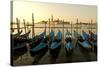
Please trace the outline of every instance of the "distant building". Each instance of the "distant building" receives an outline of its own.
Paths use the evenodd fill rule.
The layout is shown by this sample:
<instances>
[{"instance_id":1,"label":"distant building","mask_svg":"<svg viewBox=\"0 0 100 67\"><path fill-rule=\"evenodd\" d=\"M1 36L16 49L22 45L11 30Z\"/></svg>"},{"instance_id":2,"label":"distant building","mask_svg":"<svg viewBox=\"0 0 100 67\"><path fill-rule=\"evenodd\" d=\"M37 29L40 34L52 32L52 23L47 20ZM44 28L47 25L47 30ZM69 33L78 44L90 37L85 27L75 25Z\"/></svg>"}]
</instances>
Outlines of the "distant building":
<instances>
[{"instance_id":1,"label":"distant building","mask_svg":"<svg viewBox=\"0 0 100 67\"><path fill-rule=\"evenodd\" d=\"M48 21L45 21L43 20L37 23L41 24L45 24L46 22L46 25Z\"/></svg>"}]
</instances>

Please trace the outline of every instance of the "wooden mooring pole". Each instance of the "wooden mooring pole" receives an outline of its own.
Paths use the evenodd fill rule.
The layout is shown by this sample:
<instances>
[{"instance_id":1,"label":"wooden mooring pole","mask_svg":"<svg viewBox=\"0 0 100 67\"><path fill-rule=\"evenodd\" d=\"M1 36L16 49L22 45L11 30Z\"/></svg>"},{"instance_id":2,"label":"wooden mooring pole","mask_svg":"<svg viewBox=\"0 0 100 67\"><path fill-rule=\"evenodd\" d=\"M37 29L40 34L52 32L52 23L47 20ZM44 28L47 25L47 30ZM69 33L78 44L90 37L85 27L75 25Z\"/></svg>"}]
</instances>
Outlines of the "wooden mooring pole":
<instances>
[{"instance_id":1,"label":"wooden mooring pole","mask_svg":"<svg viewBox=\"0 0 100 67\"><path fill-rule=\"evenodd\" d=\"M81 33L81 21L80 23L80 35Z\"/></svg>"},{"instance_id":2,"label":"wooden mooring pole","mask_svg":"<svg viewBox=\"0 0 100 67\"><path fill-rule=\"evenodd\" d=\"M78 33L78 17L77 19L77 29L76 27Z\"/></svg>"},{"instance_id":3,"label":"wooden mooring pole","mask_svg":"<svg viewBox=\"0 0 100 67\"><path fill-rule=\"evenodd\" d=\"M55 35L55 22L53 22L54 24L54 37Z\"/></svg>"},{"instance_id":4,"label":"wooden mooring pole","mask_svg":"<svg viewBox=\"0 0 100 67\"><path fill-rule=\"evenodd\" d=\"M91 33L92 31L92 24L93 20L91 20L91 25L90 23L91 27Z\"/></svg>"},{"instance_id":5,"label":"wooden mooring pole","mask_svg":"<svg viewBox=\"0 0 100 67\"><path fill-rule=\"evenodd\" d=\"M46 33L46 26L47 22L45 22L45 35Z\"/></svg>"},{"instance_id":6,"label":"wooden mooring pole","mask_svg":"<svg viewBox=\"0 0 100 67\"><path fill-rule=\"evenodd\" d=\"M29 22L27 20L27 31L29 31Z\"/></svg>"},{"instance_id":7,"label":"wooden mooring pole","mask_svg":"<svg viewBox=\"0 0 100 67\"><path fill-rule=\"evenodd\" d=\"M49 21L49 32L50 34L50 18L48 19ZM49 35L49 36L50 36L51 35Z\"/></svg>"},{"instance_id":8,"label":"wooden mooring pole","mask_svg":"<svg viewBox=\"0 0 100 67\"><path fill-rule=\"evenodd\" d=\"M49 43L50 41L50 18L48 19L49 21L48 20L49 23Z\"/></svg>"},{"instance_id":9,"label":"wooden mooring pole","mask_svg":"<svg viewBox=\"0 0 100 67\"><path fill-rule=\"evenodd\" d=\"M11 26L10 30L11 28L11 33L15 32L14 31L13 26L13 22L11 22Z\"/></svg>"},{"instance_id":10,"label":"wooden mooring pole","mask_svg":"<svg viewBox=\"0 0 100 67\"><path fill-rule=\"evenodd\" d=\"M19 34L20 30L20 21L17 17L16 19L17 25L17 31Z\"/></svg>"},{"instance_id":11,"label":"wooden mooring pole","mask_svg":"<svg viewBox=\"0 0 100 67\"><path fill-rule=\"evenodd\" d=\"M34 14L32 12L32 37L36 36L35 35L34 28Z\"/></svg>"},{"instance_id":12,"label":"wooden mooring pole","mask_svg":"<svg viewBox=\"0 0 100 67\"><path fill-rule=\"evenodd\" d=\"M24 29L26 34L26 28L25 19L23 19Z\"/></svg>"},{"instance_id":13,"label":"wooden mooring pole","mask_svg":"<svg viewBox=\"0 0 100 67\"><path fill-rule=\"evenodd\" d=\"M71 22L71 37L72 35L72 20Z\"/></svg>"},{"instance_id":14,"label":"wooden mooring pole","mask_svg":"<svg viewBox=\"0 0 100 67\"><path fill-rule=\"evenodd\" d=\"M64 42L64 19L63 21L63 44Z\"/></svg>"}]
</instances>

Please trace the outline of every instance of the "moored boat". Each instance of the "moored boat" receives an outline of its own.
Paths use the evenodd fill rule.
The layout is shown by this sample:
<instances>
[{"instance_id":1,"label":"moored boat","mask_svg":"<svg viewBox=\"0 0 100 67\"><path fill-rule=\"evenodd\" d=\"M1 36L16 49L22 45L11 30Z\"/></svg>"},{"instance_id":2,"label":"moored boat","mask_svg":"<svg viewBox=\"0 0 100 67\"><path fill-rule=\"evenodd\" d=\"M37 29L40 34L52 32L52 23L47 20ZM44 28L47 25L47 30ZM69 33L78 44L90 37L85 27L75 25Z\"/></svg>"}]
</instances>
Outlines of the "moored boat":
<instances>
[{"instance_id":1,"label":"moored boat","mask_svg":"<svg viewBox=\"0 0 100 67\"><path fill-rule=\"evenodd\" d=\"M72 34L67 30L66 33L70 33L70 34L65 34L65 45L66 55L71 55L73 52L73 47L72 38L71 34L72 36Z\"/></svg>"},{"instance_id":2,"label":"moored boat","mask_svg":"<svg viewBox=\"0 0 100 67\"><path fill-rule=\"evenodd\" d=\"M25 45L29 42L27 42L28 40L28 36L30 32L28 32L27 35L27 37L21 37L19 36L15 37L11 36L11 51L13 52L11 52L14 57L18 56L16 57L18 57L22 55L27 52L27 45ZM20 38L17 38L18 37Z\"/></svg>"},{"instance_id":3,"label":"moored boat","mask_svg":"<svg viewBox=\"0 0 100 67\"><path fill-rule=\"evenodd\" d=\"M28 44L30 44L30 48L34 48L36 46L41 42L43 41L45 37L48 38L48 36L46 36L45 32L43 32L40 34L35 36L31 39L31 43ZM48 40L48 39L47 38L47 40Z\"/></svg>"},{"instance_id":4,"label":"moored boat","mask_svg":"<svg viewBox=\"0 0 100 67\"><path fill-rule=\"evenodd\" d=\"M35 55L43 53L47 51L48 50L48 46L47 39L48 41L47 37L48 38L47 36L43 38L40 43L39 43L34 47L30 49L30 52L31 56L35 56Z\"/></svg>"},{"instance_id":5,"label":"moored boat","mask_svg":"<svg viewBox=\"0 0 100 67\"><path fill-rule=\"evenodd\" d=\"M50 50L50 54L54 55L55 56L58 54L61 47L62 39L62 34L60 30L59 30L55 38L52 42L49 48Z\"/></svg>"},{"instance_id":6,"label":"moored boat","mask_svg":"<svg viewBox=\"0 0 100 67\"><path fill-rule=\"evenodd\" d=\"M89 36L86 32L82 31L82 34L78 40L78 44L82 50L83 48L84 52L86 50L87 51L91 51L92 49L92 47L89 41L88 42Z\"/></svg>"},{"instance_id":7,"label":"moored boat","mask_svg":"<svg viewBox=\"0 0 100 67\"><path fill-rule=\"evenodd\" d=\"M97 53L97 35L90 31L89 32L89 39L88 40L91 45L92 45L93 51Z\"/></svg>"},{"instance_id":8,"label":"moored boat","mask_svg":"<svg viewBox=\"0 0 100 67\"><path fill-rule=\"evenodd\" d=\"M17 47L12 48L13 54L15 56L20 56L24 54L27 50L27 48L26 43L23 43L16 46ZM20 46L19 47L19 45L20 45Z\"/></svg>"},{"instance_id":9,"label":"moored boat","mask_svg":"<svg viewBox=\"0 0 100 67\"><path fill-rule=\"evenodd\" d=\"M28 41L29 37L28 37L30 33L30 31L28 31L28 32L22 35L17 36L15 37L16 36L11 36L11 41L15 48L16 44L23 43Z\"/></svg>"},{"instance_id":10,"label":"moored boat","mask_svg":"<svg viewBox=\"0 0 100 67\"><path fill-rule=\"evenodd\" d=\"M66 37L65 42L66 40L65 45L66 55L70 55L74 52L73 51L74 46L73 48L72 38L70 37Z\"/></svg>"},{"instance_id":11,"label":"moored boat","mask_svg":"<svg viewBox=\"0 0 100 67\"><path fill-rule=\"evenodd\" d=\"M15 36L20 36L21 32L22 34L22 29L21 31L15 34L11 34L11 35L17 37Z\"/></svg>"}]
</instances>

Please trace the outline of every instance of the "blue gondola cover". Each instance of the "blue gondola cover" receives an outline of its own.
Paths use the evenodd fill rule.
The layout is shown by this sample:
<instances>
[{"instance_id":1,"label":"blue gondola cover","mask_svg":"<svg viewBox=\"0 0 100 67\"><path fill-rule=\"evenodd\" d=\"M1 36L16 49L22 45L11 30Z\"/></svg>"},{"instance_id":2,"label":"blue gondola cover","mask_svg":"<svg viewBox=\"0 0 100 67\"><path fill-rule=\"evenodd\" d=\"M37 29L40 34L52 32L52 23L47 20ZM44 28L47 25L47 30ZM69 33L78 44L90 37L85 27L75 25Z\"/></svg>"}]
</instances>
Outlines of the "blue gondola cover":
<instances>
[{"instance_id":1,"label":"blue gondola cover","mask_svg":"<svg viewBox=\"0 0 100 67\"><path fill-rule=\"evenodd\" d=\"M84 40L88 40L89 39L89 35L85 32L81 35L83 39Z\"/></svg>"},{"instance_id":2,"label":"blue gondola cover","mask_svg":"<svg viewBox=\"0 0 100 67\"><path fill-rule=\"evenodd\" d=\"M54 32L52 30L50 33L50 37L51 43L54 39Z\"/></svg>"},{"instance_id":3,"label":"blue gondola cover","mask_svg":"<svg viewBox=\"0 0 100 67\"><path fill-rule=\"evenodd\" d=\"M45 43L41 42L39 45L32 49L30 50L34 52L35 52L40 50L46 47L47 45Z\"/></svg>"},{"instance_id":4,"label":"blue gondola cover","mask_svg":"<svg viewBox=\"0 0 100 67\"><path fill-rule=\"evenodd\" d=\"M68 42L68 44L67 42L65 47L69 49L72 49L73 47L73 46L72 42Z\"/></svg>"},{"instance_id":5,"label":"blue gondola cover","mask_svg":"<svg viewBox=\"0 0 100 67\"><path fill-rule=\"evenodd\" d=\"M51 46L49 47L52 49L54 49L58 47L58 43L56 42L52 42Z\"/></svg>"},{"instance_id":6,"label":"blue gondola cover","mask_svg":"<svg viewBox=\"0 0 100 67\"><path fill-rule=\"evenodd\" d=\"M85 40L86 41L80 42L78 43L85 48L89 48L90 47L89 42Z\"/></svg>"},{"instance_id":7,"label":"blue gondola cover","mask_svg":"<svg viewBox=\"0 0 100 67\"><path fill-rule=\"evenodd\" d=\"M60 40L62 39L62 33L59 31L57 34L57 39Z\"/></svg>"}]
</instances>

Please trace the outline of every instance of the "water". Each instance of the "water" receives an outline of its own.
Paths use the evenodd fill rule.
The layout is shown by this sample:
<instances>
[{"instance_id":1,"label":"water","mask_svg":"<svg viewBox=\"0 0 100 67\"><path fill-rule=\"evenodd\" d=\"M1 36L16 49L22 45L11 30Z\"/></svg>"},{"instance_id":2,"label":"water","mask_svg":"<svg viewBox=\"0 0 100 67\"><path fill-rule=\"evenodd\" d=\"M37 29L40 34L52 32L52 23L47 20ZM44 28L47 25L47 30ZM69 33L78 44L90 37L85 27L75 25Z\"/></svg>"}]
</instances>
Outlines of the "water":
<instances>
[{"instance_id":1,"label":"water","mask_svg":"<svg viewBox=\"0 0 100 67\"><path fill-rule=\"evenodd\" d=\"M86 51L88 52L85 51L85 52L81 50L78 46L77 44L77 48L76 46L72 52L72 55L68 56L65 54L67 54L65 50L64 44L62 44L60 49L56 57L52 57L50 53L50 52L49 48L43 55L38 55L38 54L33 57L31 56L29 51L25 53L25 54L21 56L16 60L14 60L14 65L33 65L44 64L48 64L63 63L70 63L74 62L72 63L77 62L84 62L97 61L97 54L96 56L95 52L91 51L90 52ZM75 41L74 39L73 41Z\"/></svg>"},{"instance_id":2,"label":"water","mask_svg":"<svg viewBox=\"0 0 100 67\"><path fill-rule=\"evenodd\" d=\"M65 34L66 30L67 30L72 33L74 32L74 30L78 31L78 33L80 33L81 34L83 29L83 30L88 33L89 30L92 30L92 32L93 32L97 34L97 30L96 27L98 27L96 25L75 25L75 24L72 24L72 27L71 27L71 24L64 24L64 26L65 28L64 28L64 33L63 33L63 36ZM52 24L50 25L50 29L49 29L49 24L46 24L46 26L47 28L46 28L46 33L48 35L49 34L49 30L53 29L55 33L55 36L57 33L59 29L61 32L63 32L63 24L56 24L54 29L54 25ZM38 35L41 33L45 30L45 24L35 24L34 28L35 27L34 30L35 30L35 35ZM31 33L30 33L29 37L32 37L32 27L30 25L29 28L28 27L26 32L28 32L28 30L31 30ZM25 33L25 29L23 28L21 30L23 31L22 34L24 34ZM17 29L14 30L13 34L17 33ZM17 28L17 25L13 25L13 28ZM20 24L20 27L24 27L24 25L23 24ZM41 28L36 28L36 27L41 27ZM78 29L77 29L78 26ZM44 27L42 28L42 27Z\"/></svg>"}]
</instances>

